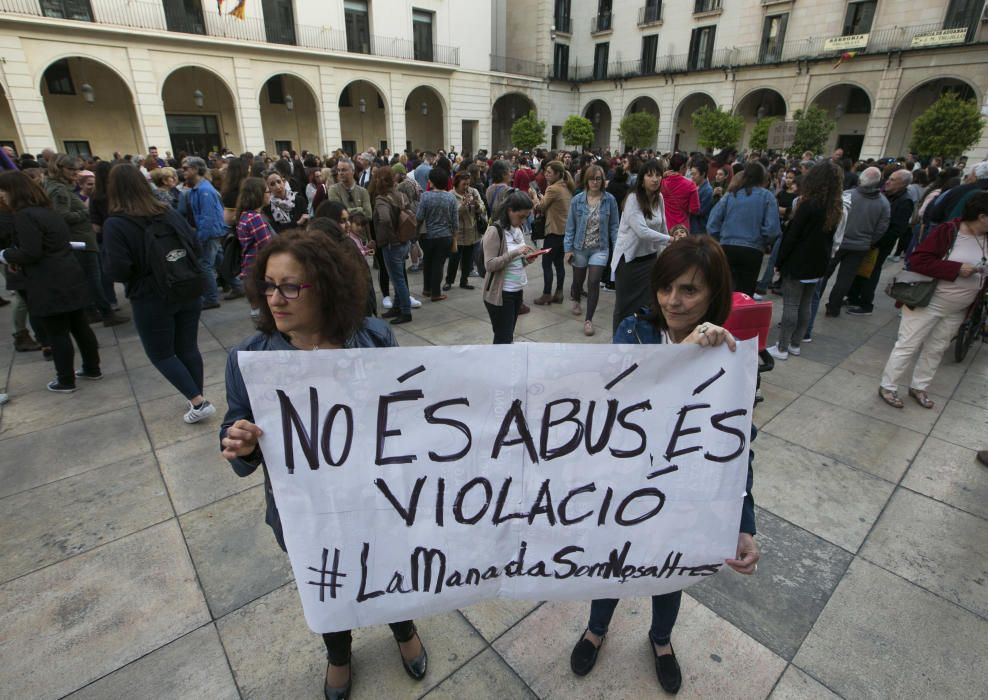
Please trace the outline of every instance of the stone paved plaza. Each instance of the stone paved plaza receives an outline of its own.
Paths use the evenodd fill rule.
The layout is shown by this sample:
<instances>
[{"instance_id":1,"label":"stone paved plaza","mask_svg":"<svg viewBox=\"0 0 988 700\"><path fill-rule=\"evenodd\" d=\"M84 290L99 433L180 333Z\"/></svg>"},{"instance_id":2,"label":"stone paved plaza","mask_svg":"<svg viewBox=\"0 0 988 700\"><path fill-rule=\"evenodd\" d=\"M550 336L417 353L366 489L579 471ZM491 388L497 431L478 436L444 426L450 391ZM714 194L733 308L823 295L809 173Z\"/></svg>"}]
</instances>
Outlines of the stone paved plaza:
<instances>
[{"instance_id":1,"label":"stone paved plaza","mask_svg":"<svg viewBox=\"0 0 988 700\"><path fill-rule=\"evenodd\" d=\"M182 423L184 402L147 361L131 324L98 330L105 378L66 396L43 390L54 369L36 353L13 353L8 308L0 312L0 382L12 396L0 425L0 698L320 698L325 662L323 642L305 626L288 562L265 524L261 475L239 480L218 454L218 418L194 427ZM988 469L975 461L975 450L988 447L988 348L976 347L963 365L946 358L930 391L938 407L925 411L909 398L902 412L882 404L875 387L897 331L896 312L884 296L872 317L819 318L812 345L762 378L765 401L756 408L755 493L762 558L757 576L745 578L728 571L689 589L673 639L685 675L681 698L976 698L988 694ZM355 698L639 698L660 695L645 637L649 620L647 600L622 603L595 671L582 680L569 672L569 653L587 621L587 603L494 602L418 621L431 658L429 676L418 685L405 676L386 625L358 631L354 643ZM490 343L491 332L479 291L454 290L446 303L427 304L396 332L401 345ZM223 411L225 352L253 329L243 300L203 313L200 340L206 367L207 396ZM588 340L566 304L534 308L519 320L519 342L608 342L606 331ZM603 291L598 325L609 330L613 294ZM526 297L533 300L542 285L535 265ZM421 288L420 276L411 274L413 291Z\"/></svg>"}]
</instances>

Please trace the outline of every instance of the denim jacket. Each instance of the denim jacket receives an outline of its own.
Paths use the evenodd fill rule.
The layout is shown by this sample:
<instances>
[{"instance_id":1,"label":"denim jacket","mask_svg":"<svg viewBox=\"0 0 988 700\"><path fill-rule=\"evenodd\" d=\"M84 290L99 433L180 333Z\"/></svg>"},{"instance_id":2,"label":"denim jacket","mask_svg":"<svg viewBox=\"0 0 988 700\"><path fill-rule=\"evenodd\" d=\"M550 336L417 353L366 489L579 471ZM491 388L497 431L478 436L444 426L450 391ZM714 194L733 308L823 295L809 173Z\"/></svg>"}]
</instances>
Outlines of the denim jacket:
<instances>
[{"instance_id":1,"label":"denim jacket","mask_svg":"<svg viewBox=\"0 0 988 700\"><path fill-rule=\"evenodd\" d=\"M179 211L188 220L194 224L199 241L223 237L226 232L226 226L224 222L224 208L219 194L209 181L201 180L196 186L185 190L180 200Z\"/></svg>"},{"instance_id":2,"label":"denim jacket","mask_svg":"<svg viewBox=\"0 0 988 700\"><path fill-rule=\"evenodd\" d=\"M425 223L425 231L423 237L427 239L436 239L450 237L457 233L459 228L458 205L455 195L451 192L431 190L423 193L419 201L417 209L417 221Z\"/></svg>"},{"instance_id":3,"label":"denim jacket","mask_svg":"<svg viewBox=\"0 0 988 700\"><path fill-rule=\"evenodd\" d=\"M707 224L707 231L723 245L741 246L763 250L769 247L781 233L781 228L777 200L766 188L754 187L749 195L744 189L739 189L736 193L724 195L711 211Z\"/></svg>"},{"instance_id":4,"label":"denim jacket","mask_svg":"<svg viewBox=\"0 0 988 700\"><path fill-rule=\"evenodd\" d=\"M564 234L564 251L582 250L588 217L590 209L588 205L586 192L582 191L572 198ZM620 217L616 200L612 194L604 191L600 205L600 241L599 250L610 250L616 241L620 222Z\"/></svg>"}]
</instances>

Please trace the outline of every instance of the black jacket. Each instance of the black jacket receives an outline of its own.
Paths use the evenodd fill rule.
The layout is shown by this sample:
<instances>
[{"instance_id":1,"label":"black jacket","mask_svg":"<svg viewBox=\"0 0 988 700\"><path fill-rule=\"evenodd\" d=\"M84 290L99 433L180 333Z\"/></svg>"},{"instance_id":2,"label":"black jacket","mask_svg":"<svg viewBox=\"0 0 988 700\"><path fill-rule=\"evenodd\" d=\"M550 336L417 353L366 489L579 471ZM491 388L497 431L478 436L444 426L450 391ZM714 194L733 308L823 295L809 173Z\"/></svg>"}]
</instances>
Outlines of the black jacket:
<instances>
[{"instance_id":1,"label":"black jacket","mask_svg":"<svg viewBox=\"0 0 988 700\"><path fill-rule=\"evenodd\" d=\"M146 298L156 295L146 261L147 251L145 232L150 219L146 218L133 218L115 214L107 217L102 230L106 273L116 282L121 282L125 284L127 298L132 299ZM199 256L201 251L197 236L183 216L170 207L163 215L170 224L175 227Z\"/></svg>"},{"instance_id":2,"label":"black jacket","mask_svg":"<svg viewBox=\"0 0 988 700\"><path fill-rule=\"evenodd\" d=\"M974 191L988 190L988 179L982 179L975 182L955 187L950 190L934 205L927 207L924 218L925 222L932 225L937 225L961 214L952 211L955 207L965 196Z\"/></svg>"},{"instance_id":3,"label":"black jacket","mask_svg":"<svg viewBox=\"0 0 988 700\"><path fill-rule=\"evenodd\" d=\"M783 236L776 265L785 276L795 279L814 279L825 276L832 249L835 227L828 229L825 225L825 210L814 203L800 203L796 208L790 223Z\"/></svg>"},{"instance_id":4,"label":"black jacket","mask_svg":"<svg viewBox=\"0 0 988 700\"><path fill-rule=\"evenodd\" d=\"M886 196L890 204L890 215L888 228L877 245L882 248L893 246L910 228L910 221L915 203L908 195L907 189L903 189L897 194Z\"/></svg>"},{"instance_id":5,"label":"black jacket","mask_svg":"<svg viewBox=\"0 0 988 700\"><path fill-rule=\"evenodd\" d=\"M79 261L69 245L70 230L62 215L51 208L27 207L13 213L12 247L3 250L4 259L21 273L19 288L26 291L28 310L32 316L42 317L65 313L85 308L90 304L89 288Z\"/></svg>"}]
</instances>

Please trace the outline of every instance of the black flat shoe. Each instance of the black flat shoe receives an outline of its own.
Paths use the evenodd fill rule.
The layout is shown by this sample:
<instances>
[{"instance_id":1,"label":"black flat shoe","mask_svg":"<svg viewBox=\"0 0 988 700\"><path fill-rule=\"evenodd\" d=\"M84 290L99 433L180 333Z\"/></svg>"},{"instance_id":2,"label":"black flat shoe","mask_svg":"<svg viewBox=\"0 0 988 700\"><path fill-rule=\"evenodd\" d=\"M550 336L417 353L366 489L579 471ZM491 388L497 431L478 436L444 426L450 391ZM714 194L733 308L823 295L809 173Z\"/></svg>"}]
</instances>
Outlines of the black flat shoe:
<instances>
[{"instance_id":1,"label":"black flat shoe","mask_svg":"<svg viewBox=\"0 0 988 700\"><path fill-rule=\"evenodd\" d=\"M328 682L324 681L324 694L326 700L347 700L351 691L353 678L352 659L352 655L349 664L350 668L350 674L346 685L342 687L332 687L328 686Z\"/></svg>"},{"instance_id":2,"label":"black flat shoe","mask_svg":"<svg viewBox=\"0 0 988 700\"><path fill-rule=\"evenodd\" d=\"M428 655L426 650L419 637L420 644L422 644L422 652L416 658L407 661L401 654L400 642L399 645L399 654L404 668L406 672L413 680L422 680L428 671ZM417 628L413 633L413 637L418 637Z\"/></svg>"},{"instance_id":3,"label":"black flat shoe","mask_svg":"<svg viewBox=\"0 0 988 700\"><path fill-rule=\"evenodd\" d=\"M391 319L390 323L393 325L398 325L408 323L412 321L412 315L400 315Z\"/></svg>"},{"instance_id":4,"label":"black flat shoe","mask_svg":"<svg viewBox=\"0 0 988 700\"><path fill-rule=\"evenodd\" d=\"M670 645L671 653L660 656L656 653L655 646L650 637L648 637L648 642L654 658L656 675L659 683L663 690L671 694L677 694L680 688L682 680L681 671L672 646Z\"/></svg>"},{"instance_id":5,"label":"black flat shoe","mask_svg":"<svg viewBox=\"0 0 988 700\"><path fill-rule=\"evenodd\" d=\"M585 638L586 629L580 639L571 652L571 669L577 675L584 676L590 672L593 668L600 650L600 646L596 646L589 640ZM603 638L601 638L601 647L603 643Z\"/></svg>"},{"instance_id":6,"label":"black flat shoe","mask_svg":"<svg viewBox=\"0 0 988 700\"><path fill-rule=\"evenodd\" d=\"M459 285L461 289L470 290L474 290L475 286L468 284L461 284Z\"/></svg>"},{"instance_id":7,"label":"black flat shoe","mask_svg":"<svg viewBox=\"0 0 988 700\"><path fill-rule=\"evenodd\" d=\"M447 283L443 285L442 289L443 291L447 291L451 290L452 286L450 283Z\"/></svg>"}]
</instances>

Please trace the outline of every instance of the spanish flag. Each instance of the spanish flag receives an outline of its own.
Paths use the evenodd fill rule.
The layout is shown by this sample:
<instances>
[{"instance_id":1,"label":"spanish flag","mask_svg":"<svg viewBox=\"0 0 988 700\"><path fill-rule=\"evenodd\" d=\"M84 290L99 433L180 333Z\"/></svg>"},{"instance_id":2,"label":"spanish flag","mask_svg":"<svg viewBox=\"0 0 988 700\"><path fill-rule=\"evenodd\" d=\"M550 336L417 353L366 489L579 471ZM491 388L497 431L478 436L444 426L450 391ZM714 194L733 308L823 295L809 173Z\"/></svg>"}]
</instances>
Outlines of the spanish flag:
<instances>
[{"instance_id":1,"label":"spanish flag","mask_svg":"<svg viewBox=\"0 0 988 700\"><path fill-rule=\"evenodd\" d=\"M857 56L859 52L853 51L845 52L841 54L838 60L834 65L832 70L835 70L841 66L844 61L849 61Z\"/></svg>"},{"instance_id":2,"label":"spanish flag","mask_svg":"<svg viewBox=\"0 0 988 700\"><path fill-rule=\"evenodd\" d=\"M229 14L241 20L245 20L246 6L246 0L239 0L239 2L237 5Z\"/></svg>"}]
</instances>

